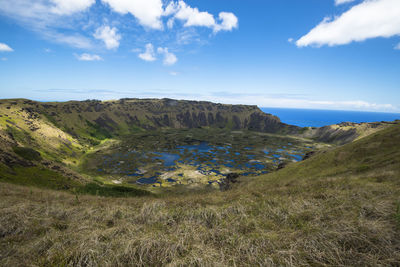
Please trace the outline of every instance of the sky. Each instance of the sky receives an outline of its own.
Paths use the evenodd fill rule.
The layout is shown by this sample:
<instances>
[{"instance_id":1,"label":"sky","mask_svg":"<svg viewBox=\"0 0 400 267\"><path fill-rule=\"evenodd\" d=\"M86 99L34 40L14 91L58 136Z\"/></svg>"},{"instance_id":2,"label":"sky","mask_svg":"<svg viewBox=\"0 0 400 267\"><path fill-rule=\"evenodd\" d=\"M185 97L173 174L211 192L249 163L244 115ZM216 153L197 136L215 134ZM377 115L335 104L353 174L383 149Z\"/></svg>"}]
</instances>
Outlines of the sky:
<instances>
[{"instance_id":1,"label":"sky","mask_svg":"<svg viewBox=\"0 0 400 267\"><path fill-rule=\"evenodd\" d=\"M105 100L125 98L165 98L200 100L234 104L250 104L265 107L276 107L390 112L400 112L400 0L201 0L0 0L0 98L26 98L42 101L60 101L94 99Z\"/></svg>"}]
</instances>

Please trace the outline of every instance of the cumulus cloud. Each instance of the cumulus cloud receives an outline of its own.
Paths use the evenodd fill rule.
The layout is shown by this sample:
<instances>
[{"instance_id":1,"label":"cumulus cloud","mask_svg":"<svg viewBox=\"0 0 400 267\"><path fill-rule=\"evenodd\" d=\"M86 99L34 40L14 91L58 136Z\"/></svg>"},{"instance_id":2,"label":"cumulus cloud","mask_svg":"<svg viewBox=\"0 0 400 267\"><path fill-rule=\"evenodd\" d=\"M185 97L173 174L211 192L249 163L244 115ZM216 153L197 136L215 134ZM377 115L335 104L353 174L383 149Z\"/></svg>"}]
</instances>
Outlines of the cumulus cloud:
<instances>
[{"instance_id":1,"label":"cumulus cloud","mask_svg":"<svg viewBox=\"0 0 400 267\"><path fill-rule=\"evenodd\" d=\"M219 15L219 20L221 21L220 23L215 25L214 27L214 31L217 32L222 31L220 30L227 31L232 31L233 29L238 27L238 19L233 13L225 12L221 12Z\"/></svg>"},{"instance_id":2,"label":"cumulus cloud","mask_svg":"<svg viewBox=\"0 0 400 267\"><path fill-rule=\"evenodd\" d=\"M135 29L136 24L146 27L146 31L150 29L170 31L166 33L161 32L163 39L169 39L171 32L177 35L175 40L181 40L178 35L189 30L197 31L196 27L205 27L210 29L215 33L223 31L231 31L238 27L238 18L232 13L224 12L214 15L206 11L201 11L197 8L189 5L183 0L62 0L0 0L0 15L6 16L40 35L48 41L65 44L73 47L87 50L94 47L94 38L103 41L107 49L115 49L119 47L122 33L110 25L97 28L108 21L120 23L119 30L126 30ZM200 34L194 33L195 38L187 38L182 42L176 44L180 45L200 40ZM125 16L115 16L110 10ZM82 16L81 12L88 12L88 16ZM181 27L176 31L171 31L175 27Z\"/></svg>"},{"instance_id":3,"label":"cumulus cloud","mask_svg":"<svg viewBox=\"0 0 400 267\"><path fill-rule=\"evenodd\" d=\"M162 0L102 0L102 2L107 4L116 12L123 14L129 13L138 19L139 23L144 26L155 29L162 29L161 17L164 13Z\"/></svg>"},{"instance_id":4,"label":"cumulus cloud","mask_svg":"<svg viewBox=\"0 0 400 267\"><path fill-rule=\"evenodd\" d=\"M176 11L175 18L184 21L184 26L188 27L191 26L197 26L212 27L215 25L215 21L214 16L207 12L200 12L197 8L193 8L189 6L184 2L183 1L179 1L179 3L177 7L176 6Z\"/></svg>"},{"instance_id":5,"label":"cumulus cloud","mask_svg":"<svg viewBox=\"0 0 400 267\"><path fill-rule=\"evenodd\" d=\"M106 46L107 49L115 49L119 47L120 43L121 36L116 32L118 31L116 27L111 28L108 26L103 26L99 28L98 28L94 34L93 36L97 39L102 40Z\"/></svg>"},{"instance_id":6,"label":"cumulus cloud","mask_svg":"<svg viewBox=\"0 0 400 267\"><path fill-rule=\"evenodd\" d=\"M159 47L156 51L153 45L154 44L149 43L145 45L145 50L144 52L139 54L138 57L143 60L146 61L150 62L158 60L157 59L157 57L156 52L159 54L163 56L163 64L167 66L170 66L175 64L178 60L175 54L171 53L168 48ZM137 49L134 49L133 52L137 52Z\"/></svg>"},{"instance_id":7,"label":"cumulus cloud","mask_svg":"<svg viewBox=\"0 0 400 267\"><path fill-rule=\"evenodd\" d=\"M335 0L335 5L339 5L352 2L356 0Z\"/></svg>"},{"instance_id":8,"label":"cumulus cloud","mask_svg":"<svg viewBox=\"0 0 400 267\"><path fill-rule=\"evenodd\" d=\"M238 19L233 13L227 12L223 12L219 13L218 22L216 20L213 15L208 12L204 11L199 11L199 9L191 7L182 0L178 2L171 2L166 8L164 12L164 16L173 15L173 19L177 19L183 22L185 27L190 27L194 26L201 27L207 27L213 29L214 32L225 31L230 31L233 29L238 27ZM172 28L174 20L170 19L167 24L169 28Z\"/></svg>"},{"instance_id":9,"label":"cumulus cloud","mask_svg":"<svg viewBox=\"0 0 400 267\"><path fill-rule=\"evenodd\" d=\"M147 44L145 48L145 52L138 55L139 58L145 61L151 62L156 60L157 59L155 53L153 44L149 43L150 44Z\"/></svg>"},{"instance_id":10,"label":"cumulus cloud","mask_svg":"<svg viewBox=\"0 0 400 267\"><path fill-rule=\"evenodd\" d=\"M100 56L95 54L90 54L84 53L80 55L75 55L78 60L81 61L100 61L104 60Z\"/></svg>"},{"instance_id":11,"label":"cumulus cloud","mask_svg":"<svg viewBox=\"0 0 400 267\"><path fill-rule=\"evenodd\" d=\"M10 52L14 51L11 47L4 43L0 43L0 52Z\"/></svg>"},{"instance_id":12,"label":"cumulus cloud","mask_svg":"<svg viewBox=\"0 0 400 267\"><path fill-rule=\"evenodd\" d=\"M158 53L163 55L164 56L163 63L165 65L170 66L175 64L178 60L175 54L169 52L168 48L165 48L159 47L157 50Z\"/></svg>"},{"instance_id":13,"label":"cumulus cloud","mask_svg":"<svg viewBox=\"0 0 400 267\"><path fill-rule=\"evenodd\" d=\"M313 45L318 46L326 45L331 46L347 44L356 41L363 41L367 39L381 37L391 37L396 35L400 35L400 7L399 0L365 0L365 1L352 7L352 8L336 18L326 18L318 25L307 34L300 38L295 44L300 47Z\"/></svg>"}]
</instances>

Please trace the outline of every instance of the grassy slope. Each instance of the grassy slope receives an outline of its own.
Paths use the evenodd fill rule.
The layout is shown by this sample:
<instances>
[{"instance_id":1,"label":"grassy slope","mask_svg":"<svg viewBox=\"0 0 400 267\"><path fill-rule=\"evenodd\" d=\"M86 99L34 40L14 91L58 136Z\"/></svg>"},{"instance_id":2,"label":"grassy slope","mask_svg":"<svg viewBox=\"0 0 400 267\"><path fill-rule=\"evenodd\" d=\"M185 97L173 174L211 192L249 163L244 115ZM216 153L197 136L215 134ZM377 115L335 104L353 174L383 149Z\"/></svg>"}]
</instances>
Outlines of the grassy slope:
<instances>
[{"instance_id":1,"label":"grassy slope","mask_svg":"<svg viewBox=\"0 0 400 267\"><path fill-rule=\"evenodd\" d=\"M93 195L114 196L133 196L147 194L146 191L131 186L127 187L107 185L100 186L102 182L83 174L79 168L83 156L93 150L92 144L99 144L101 148L103 142L110 142L114 140L107 140L107 134L94 126L87 129L87 137L74 137L63 130L52 117L44 116L36 102L25 100L0 100L0 182L6 182L15 184L33 186L58 190L67 190L79 193L88 193ZM6 154L15 159L12 163L5 159ZM20 163L25 158L25 164ZM98 183L91 183L94 179Z\"/></svg>"},{"instance_id":2,"label":"grassy slope","mask_svg":"<svg viewBox=\"0 0 400 267\"><path fill-rule=\"evenodd\" d=\"M319 155L300 163L293 164L280 171L239 184L235 189L224 193L186 192L166 194L158 198L150 197L127 199L113 199L85 196L78 197L65 193L0 184L0 265L8 266L19 265L61 266L65 265L86 266L137 265L141 266L178 265L255 266L259 265L314 266L398 266L400 262L400 126L396 125L353 143Z\"/></svg>"},{"instance_id":3,"label":"grassy slope","mask_svg":"<svg viewBox=\"0 0 400 267\"><path fill-rule=\"evenodd\" d=\"M305 129L303 133L301 134L303 137L315 139L317 141L331 143L341 145L349 143L367 136L391 126L397 122L381 122L361 123L355 123L345 122L338 124L326 126L319 128L313 128L309 127Z\"/></svg>"},{"instance_id":4,"label":"grassy slope","mask_svg":"<svg viewBox=\"0 0 400 267\"><path fill-rule=\"evenodd\" d=\"M272 132L288 130L296 131L298 127L290 126L280 123L279 118L265 114L255 106L233 105L225 105L208 102L181 101L162 99L135 99L112 101L78 101L42 103L23 99L10 99L8 100L0 100L0 111L10 108L15 110L23 108L34 113L38 113L63 131L77 137L82 141L88 142L113 136L124 135L146 129L167 127L178 128L205 126L222 127L230 128L234 126L234 116L239 121L240 127L246 128L251 126L244 123L246 119L250 123L250 115L260 115L259 124L261 128L268 126ZM198 117L203 114L203 120ZM209 121L209 114L213 119Z\"/></svg>"}]
</instances>

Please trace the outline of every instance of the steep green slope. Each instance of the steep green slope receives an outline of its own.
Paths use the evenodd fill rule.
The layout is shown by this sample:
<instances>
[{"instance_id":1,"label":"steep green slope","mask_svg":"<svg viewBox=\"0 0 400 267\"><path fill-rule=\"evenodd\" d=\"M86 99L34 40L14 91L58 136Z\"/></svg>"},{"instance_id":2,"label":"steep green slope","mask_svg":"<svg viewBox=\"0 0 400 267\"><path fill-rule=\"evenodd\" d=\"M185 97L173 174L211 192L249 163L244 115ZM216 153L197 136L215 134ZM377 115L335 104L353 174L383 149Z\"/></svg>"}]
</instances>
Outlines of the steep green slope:
<instances>
[{"instance_id":1,"label":"steep green slope","mask_svg":"<svg viewBox=\"0 0 400 267\"><path fill-rule=\"evenodd\" d=\"M338 124L331 125L318 128L312 128L310 127L303 129L303 131L300 135L307 138L312 138L317 141L321 142L332 143L340 145L346 144L379 131L399 122L383 122L361 123L357 123L345 122Z\"/></svg>"},{"instance_id":2,"label":"steep green slope","mask_svg":"<svg viewBox=\"0 0 400 267\"><path fill-rule=\"evenodd\" d=\"M289 165L285 169L263 176L243 179L232 190L224 192L165 192L162 196L125 199L113 199L84 196L78 198L65 193L0 184L0 265L10 266L25 265L54 266L186 266L190 265L221 266L398 266L400 262L400 125L397 124L350 144L320 153L305 161Z\"/></svg>"},{"instance_id":3,"label":"steep green slope","mask_svg":"<svg viewBox=\"0 0 400 267\"><path fill-rule=\"evenodd\" d=\"M318 155L299 163L290 165L286 168L272 175L278 179L285 177L284 182L290 177L294 179L303 178L313 178L334 176L341 175L361 175L366 172L371 171L384 173L386 169L393 171L400 171L400 123L396 123L391 126L361 139L343 146L336 148L331 151L320 151Z\"/></svg>"},{"instance_id":4,"label":"steep green slope","mask_svg":"<svg viewBox=\"0 0 400 267\"><path fill-rule=\"evenodd\" d=\"M117 135L123 135L147 129L156 129L165 127L174 128L180 128L213 127L233 129L247 129L266 132L296 132L298 127L286 125L280 122L279 118L265 113L255 106L233 105L216 104L209 102L182 101L167 99L123 99L116 101L77 101L45 103L21 99L13 100L0 100L0 109L4 112L11 109L25 112L31 116L45 118L57 127L77 138L81 139L96 140L108 138Z\"/></svg>"}]
</instances>

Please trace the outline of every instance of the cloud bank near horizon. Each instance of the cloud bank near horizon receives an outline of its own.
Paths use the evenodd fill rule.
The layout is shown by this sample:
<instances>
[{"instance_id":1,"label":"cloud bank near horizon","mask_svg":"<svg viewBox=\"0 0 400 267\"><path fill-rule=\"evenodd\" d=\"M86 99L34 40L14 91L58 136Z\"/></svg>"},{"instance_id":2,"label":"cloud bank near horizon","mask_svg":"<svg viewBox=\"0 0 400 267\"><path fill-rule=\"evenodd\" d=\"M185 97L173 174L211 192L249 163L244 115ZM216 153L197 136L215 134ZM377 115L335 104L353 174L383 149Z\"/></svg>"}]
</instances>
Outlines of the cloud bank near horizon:
<instances>
[{"instance_id":1,"label":"cloud bank near horizon","mask_svg":"<svg viewBox=\"0 0 400 267\"><path fill-rule=\"evenodd\" d=\"M51 89L47 90L36 90L37 93L41 94L49 99L41 99L48 101L61 100L71 100L71 95L77 100L84 100L93 98L93 93L96 93L96 98L100 100L105 100L127 98L166 98L186 100L207 101L226 104L235 104L256 105L260 107L292 108L311 109L336 110L369 111L374 112L383 112L400 113L400 107L392 104L382 103L374 103L359 99L343 100L334 100L314 99L308 95L288 94L265 94L243 93L220 92L198 93L171 92L167 90L147 91L148 92L138 91L133 92L121 91L118 92L110 90L84 90L62 89Z\"/></svg>"}]
</instances>

